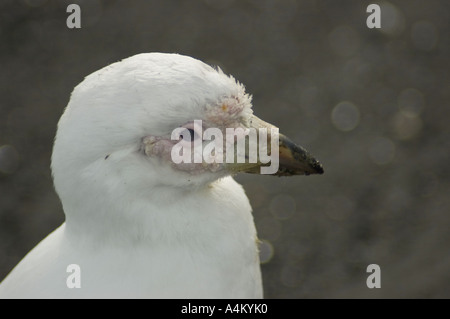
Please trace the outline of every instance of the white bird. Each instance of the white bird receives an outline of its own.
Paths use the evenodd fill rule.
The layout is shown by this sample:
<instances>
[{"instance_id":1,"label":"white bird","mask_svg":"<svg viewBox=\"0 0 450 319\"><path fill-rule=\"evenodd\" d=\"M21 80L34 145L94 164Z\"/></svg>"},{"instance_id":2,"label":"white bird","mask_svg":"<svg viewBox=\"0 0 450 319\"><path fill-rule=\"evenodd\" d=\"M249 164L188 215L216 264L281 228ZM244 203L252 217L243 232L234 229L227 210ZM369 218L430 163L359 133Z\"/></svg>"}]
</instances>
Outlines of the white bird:
<instances>
[{"instance_id":1,"label":"white bird","mask_svg":"<svg viewBox=\"0 0 450 319\"><path fill-rule=\"evenodd\" d=\"M231 175L241 171L256 173L263 163L211 163L175 164L169 156L173 145L180 141L171 139L171 132L178 127L183 127L196 134L192 127L193 120L202 120L203 127L230 128L271 127L253 115L250 97L234 78L193 58L176 54L148 53L134 56L108 66L88 76L74 90L68 105L59 122L52 155L52 170L55 188L61 200L66 218L65 222L30 251L0 285L0 298L259 298L263 296L256 232L249 202L241 185L235 182ZM280 166L276 175L292 175L322 173L322 165L302 149L280 134L279 144Z\"/></svg>"}]
</instances>

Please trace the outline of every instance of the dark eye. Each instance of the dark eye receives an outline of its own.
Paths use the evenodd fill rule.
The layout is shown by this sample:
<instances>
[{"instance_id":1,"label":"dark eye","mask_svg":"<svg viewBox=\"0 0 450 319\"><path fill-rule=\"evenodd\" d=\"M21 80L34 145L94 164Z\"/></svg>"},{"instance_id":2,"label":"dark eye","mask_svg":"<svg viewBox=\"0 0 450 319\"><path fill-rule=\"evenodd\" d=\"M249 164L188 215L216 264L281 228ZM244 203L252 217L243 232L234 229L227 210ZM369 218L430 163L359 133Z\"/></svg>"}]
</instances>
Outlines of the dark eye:
<instances>
[{"instance_id":1,"label":"dark eye","mask_svg":"<svg viewBox=\"0 0 450 319\"><path fill-rule=\"evenodd\" d=\"M195 131L194 129L190 128L185 128L185 129L182 134L181 133L180 140L181 138L185 141L188 142L192 142L196 140L199 136Z\"/></svg>"},{"instance_id":2,"label":"dark eye","mask_svg":"<svg viewBox=\"0 0 450 319\"><path fill-rule=\"evenodd\" d=\"M187 131L189 131L190 137L190 140L189 137L189 136L186 136L186 140L189 140L192 142L197 138L197 135L195 131L193 130L195 129L189 129L188 127Z\"/></svg>"}]
</instances>

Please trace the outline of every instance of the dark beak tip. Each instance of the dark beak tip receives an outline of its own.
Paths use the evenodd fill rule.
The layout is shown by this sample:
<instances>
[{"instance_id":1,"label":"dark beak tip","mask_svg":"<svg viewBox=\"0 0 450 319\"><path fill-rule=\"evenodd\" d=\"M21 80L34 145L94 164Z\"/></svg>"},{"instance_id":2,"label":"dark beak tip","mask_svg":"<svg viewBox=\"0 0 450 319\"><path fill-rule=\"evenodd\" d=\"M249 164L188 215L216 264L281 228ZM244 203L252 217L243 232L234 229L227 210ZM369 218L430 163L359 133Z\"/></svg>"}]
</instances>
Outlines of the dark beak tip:
<instances>
[{"instance_id":1,"label":"dark beak tip","mask_svg":"<svg viewBox=\"0 0 450 319\"><path fill-rule=\"evenodd\" d=\"M324 170L322 164L318 162L317 162L313 164L314 174L323 174L324 172Z\"/></svg>"},{"instance_id":2,"label":"dark beak tip","mask_svg":"<svg viewBox=\"0 0 450 319\"><path fill-rule=\"evenodd\" d=\"M280 167L278 171L275 175L280 177L283 176L293 176L298 175L296 176L302 175L306 176L319 174L320 175L324 173L324 170L322 164L316 161L316 162L310 164L306 167L300 168L291 169L286 167Z\"/></svg>"},{"instance_id":3,"label":"dark beak tip","mask_svg":"<svg viewBox=\"0 0 450 319\"><path fill-rule=\"evenodd\" d=\"M317 175L322 175L324 172L322 165L316 165L312 167L308 170L305 170L304 173L305 176L314 175L319 174Z\"/></svg>"}]
</instances>

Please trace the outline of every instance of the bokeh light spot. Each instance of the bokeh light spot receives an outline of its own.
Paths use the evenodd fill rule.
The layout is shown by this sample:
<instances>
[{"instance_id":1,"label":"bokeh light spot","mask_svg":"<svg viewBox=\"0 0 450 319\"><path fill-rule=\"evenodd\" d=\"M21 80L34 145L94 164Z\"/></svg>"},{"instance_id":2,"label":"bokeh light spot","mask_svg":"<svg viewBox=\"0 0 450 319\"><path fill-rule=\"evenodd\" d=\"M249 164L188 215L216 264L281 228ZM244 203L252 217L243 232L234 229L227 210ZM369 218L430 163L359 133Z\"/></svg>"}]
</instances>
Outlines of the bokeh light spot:
<instances>
[{"instance_id":1,"label":"bokeh light spot","mask_svg":"<svg viewBox=\"0 0 450 319\"><path fill-rule=\"evenodd\" d=\"M408 140L414 138L421 132L423 124L421 118L417 116L413 117L409 116L408 113L402 112L397 112L394 116L392 120L392 126L397 138L401 140Z\"/></svg>"},{"instance_id":2,"label":"bokeh light spot","mask_svg":"<svg viewBox=\"0 0 450 319\"><path fill-rule=\"evenodd\" d=\"M260 262L261 264L265 264L269 262L272 258L274 254L274 248L270 241L266 240L260 240L259 247L259 252Z\"/></svg>"},{"instance_id":3,"label":"bokeh light spot","mask_svg":"<svg viewBox=\"0 0 450 319\"><path fill-rule=\"evenodd\" d=\"M334 125L338 130L343 131L350 131L354 129L358 126L360 120L360 116L359 109L352 103L347 101L343 101L336 105L332 111L331 116L332 121Z\"/></svg>"},{"instance_id":4,"label":"bokeh light spot","mask_svg":"<svg viewBox=\"0 0 450 319\"><path fill-rule=\"evenodd\" d=\"M394 5L392 3L385 1L387 2L380 2L381 14L381 27L379 30L384 33L391 36L396 36L400 35L403 31L405 27L405 19L402 12Z\"/></svg>"}]
</instances>

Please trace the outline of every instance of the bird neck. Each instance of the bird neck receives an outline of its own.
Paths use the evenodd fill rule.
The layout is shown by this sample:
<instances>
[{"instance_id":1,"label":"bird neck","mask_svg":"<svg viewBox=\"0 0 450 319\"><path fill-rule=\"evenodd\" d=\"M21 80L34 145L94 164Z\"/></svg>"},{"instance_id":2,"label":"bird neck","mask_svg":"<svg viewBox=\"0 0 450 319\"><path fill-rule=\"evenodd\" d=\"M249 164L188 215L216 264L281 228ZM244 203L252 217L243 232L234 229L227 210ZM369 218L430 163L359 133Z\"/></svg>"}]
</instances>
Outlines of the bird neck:
<instances>
[{"instance_id":1,"label":"bird neck","mask_svg":"<svg viewBox=\"0 0 450 319\"><path fill-rule=\"evenodd\" d=\"M202 188L191 190L167 187L162 187L153 188L151 193L134 194L130 197L121 197L113 196L116 192L102 196L89 196L83 201L71 202L71 205L64 205L67 232L73 238L82 238L94 246L105 245L112 245L116 247L121 245L144 246L166 243L173 244L184 244L188 241L193 241L220 236L229 237L226 229L239 229L239 227L249 227L246 224L242 225L242 217L251 218L249 203L241 187L230 177L215 182ZM241 202L244 212L237 209ZM244 234L249 232L243 229Z\"/></svg>"}]
</instances>

